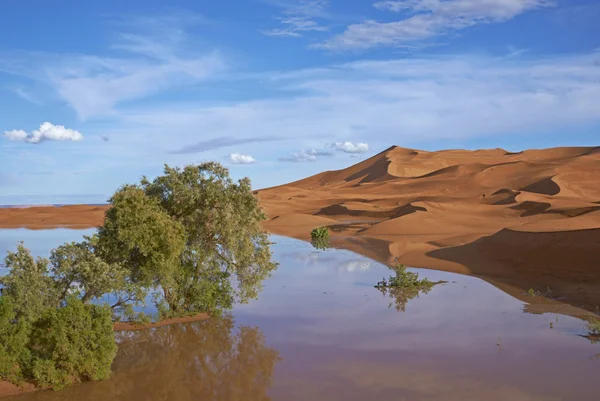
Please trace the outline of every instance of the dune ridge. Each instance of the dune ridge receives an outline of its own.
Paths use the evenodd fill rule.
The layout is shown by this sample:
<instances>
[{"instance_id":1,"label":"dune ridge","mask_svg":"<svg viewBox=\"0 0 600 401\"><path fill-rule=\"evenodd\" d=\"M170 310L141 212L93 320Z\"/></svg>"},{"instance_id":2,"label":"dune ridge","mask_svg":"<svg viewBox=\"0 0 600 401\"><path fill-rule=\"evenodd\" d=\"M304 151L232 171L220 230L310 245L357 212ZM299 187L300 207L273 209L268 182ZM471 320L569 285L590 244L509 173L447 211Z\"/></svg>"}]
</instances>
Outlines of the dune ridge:
<instances>
[{"instance_id":1,"label":"dune ridge","mask_svg":"<svg viewBox=\"0 0 600 401\"><path fill-rule=\"evenodd\" d=\"M530 288L545 290L550 287L554 297L595 312L600 303L600 147L568 147L528 150L512 153L502 149L425 151L394 146L366 160L342 170L324 172L289 184L257 191L256 195L269 215L280 217L266 222L265 227L271 232L307 240L311 229L321 224L333 227L334 245L350 249L387 263L396 260L417 267L451 271L480 277L515 294ZM322 224L314 217L324 217L335 220L336 224Z\"/></svg>"}]
</instances>

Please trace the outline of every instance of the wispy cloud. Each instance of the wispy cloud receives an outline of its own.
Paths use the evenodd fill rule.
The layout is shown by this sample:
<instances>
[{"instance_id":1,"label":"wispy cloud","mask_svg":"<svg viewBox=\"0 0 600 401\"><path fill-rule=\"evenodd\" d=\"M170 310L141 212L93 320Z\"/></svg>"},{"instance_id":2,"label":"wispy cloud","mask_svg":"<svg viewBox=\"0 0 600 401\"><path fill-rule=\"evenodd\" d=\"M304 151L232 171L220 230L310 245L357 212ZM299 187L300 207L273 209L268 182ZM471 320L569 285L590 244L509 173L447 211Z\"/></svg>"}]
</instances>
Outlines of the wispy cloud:
<instances>
[{"instance_id":1,"label":"wispy cloud","mask_svg":"<svg viewBox=\"0 0 600 401\"><path fill-rule=\"evenodd\" d=\"M381 22L370 20L348 26L344 32L317 46L334 50L366 49L383 46L408 46L470 27L484 24L497 23L509 20L527 11L551 6L555 3L551 0L436 0L405 0L401 1L381 1L374 4L376 8L401 14L400 20L389 22Z\"/></svg>"},{"instance_id":2,"label":"wispy cloud","mask_svg":"<svg viewBox=\"0 0 600 401\"><path fill-rule=\"evenodd\" d=\"M347 141L343 142L337 142L330 145L330 147L338 151L351 154L355 154L364 153L369 151L369 147L367 143L358 143L360 142L355 143Z\"/></svg>"},{"instance_id":3,"label":"wispy cloud","mask_svg":"<svg viewBox=\"0 0 600 401\"><path fill-rule=\"evenodd\" d=\"M66 128L60 125L55 125L49 122L45 122L40 125L40 128L29 133L22 130L12 130L3 132L3 136L9 140L23 141L28 143L37 144L44 141L79 141L83 140L83 135L78 131Z\"/></svg>"},{"instance_id":4,"label":"wispy cloud","mask_svg":"<svg viewBox=\"0 0 600 401\"><path fill-rule=\"evenodd\" d=\"M568 126L572 129L579 124L592 124L600 121L600 110L596 105L600 95L600 71L597 53L533 59L525 57L491 57L479 55L457 55L378 61L363 61L308 70L264 74L262 83L274 96L209 107L202 104L165 105L122 112L121 117L123 125L152 127L144 140L163 150L173 146L172 132L179 132L178 142L193 141L198 132L210 133L210 139L181 149L175 153L194 153L228 146L294 138L305 149L315 148L314 137L323 142L368 142L370 148L383 148L393 144L409 146L433 140L477 138L526 132L531 136ZM297 157L290 156L283 158L310 161L310 153L300 152Z\"/></svg>"},{"instance_id":5,"label":"wispy cloud","mask_svg":"<svg viewBox=\"0 0 600 401\"><path fill-rule=\"evenodd\" d=\"M284 27L260 31L265 35L276 36L301 37L304 33L312 31L328 31L329 28L320 24L317 20L327 14L325 11L328 5L328 0L299 0L293 3L286 3L284 6L283 16L275 18Z\"/></svg>"},{"instance_id":6,"label":"wispy cloud","mask_svg":"<svg viewBox=\"0 0 600 401\"><path fill-rule=\"evenodd\" d=\"M13 89L13 92L19 97L29 102L37 105L41 105L43 103L37 97L28 91L20 87L18 87Z\"/></svg>"},{"instance_id":7,"label":"wispy cloud","mask_svg":"<svg viewBox=\"0 0 600 401\"><path fill-rule=\"evenodd\" d=\"M211 50L199 54L188 46L186 34L182 27L194 20L189 16L185 18L177 15L160 18L139 18L129 25L121 26L124 30L117 37L111 48L115 52L113 57L105 56L35 53L24 53L12 54L6 62L0 61L0 69L16 75L23 75L50 85L64 101L70 104L82 121L93 117L112 114L116 105L155 94L170 88L198 83L205 80L225 68L225 63L219 52Z\"/></svg>"},{"instance_id":8,"label":"wispy cloud","mask_svg":"<svg viewBox=\"0 0 600 401\"><path fill-rule=\"evenodd\" d=\"M278 158L278 161L285 162L315 162L318 158L323 157L330 157L334 155L330 152L322 151L318 151L314 149L304 150L304 149L299 152L291 154L293 155Z\"/></svg>"},{"instance_id":9,"label":"wispy cloud","mask_svg":"<svg viewBox=\"0 0 600 401\"><path fill-rule=\"evenodd\" d=\"M283 140L284 138L273 136L263 136L244 138L239 138L227 136L207 140L195 143L196 144L187 145L177 150L169 152L175 154L183 154L200 153L221 148L244 144L268 142Z\"/></svg>"},{"instance_id":10,"label":"wispy cloud","mask_svg":"<svg viewBox=\"0 0 600 401\"><path fill-rule=\"evenodd\" d=\"M236 164L252 164L256 163L256 161L251 155L247 155L238 153L231 153L229 157L231 163Z\"/></svg>"}]
</instances>

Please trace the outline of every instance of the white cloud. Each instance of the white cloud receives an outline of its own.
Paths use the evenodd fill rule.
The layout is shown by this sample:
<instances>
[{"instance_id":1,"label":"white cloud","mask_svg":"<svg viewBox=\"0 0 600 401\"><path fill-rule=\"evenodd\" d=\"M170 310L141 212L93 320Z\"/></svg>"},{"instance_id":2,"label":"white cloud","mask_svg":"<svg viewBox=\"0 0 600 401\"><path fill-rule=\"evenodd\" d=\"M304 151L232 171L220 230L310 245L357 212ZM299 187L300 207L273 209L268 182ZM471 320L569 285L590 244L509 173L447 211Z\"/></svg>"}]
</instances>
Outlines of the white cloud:
<instances>
[{"instance_id":1,"label":"white cloud","mask_svg":"<svg viewBox=\"0 0 600 401\"><path fill-rule=\"evenodd\" d=\"M246 155L238 153L234 153L230 154L230 162L234 164L252 164L256 162L256 160L250 155Z\"/></svg>"},{"instance_id":2,"label":"white cloud","mask_svg":"<svg viewBox=\"0 0 600 401\"><path fill-rule=\"evenodd\" d=\"M344 32L318 46L333 50L366 49L381 46L405 46L478 25L507 21L527 11L554 5L550 0L406 0L404 1L381 1L374 4L377 9L401 13L403 18L392 22L379 22L370 20L348 26Z\"/></svg>"},{"instance_id":3,"label":"white cloud","mask_svg":"<svg viewBox=\"0 0 600 401\"><path fill-rule=\"evenodd\" d=\"M45 122L40 125L40 128L29 133L22 130L17 130L5 131L3 134L7 139L12 140L24 141L28 143L36 144L47 140L54 141L79 141L83 140L83 136L79 131L68 129L60 125L54 125L48 122Z\"/></svg>"},{"instance_id":4,"label":"white cloud","mask_svg":"<svg viewBox=\"0 0 600 401\"><path fill-rule=\"evenodd\" d=\"M294 153L290 156L282 157L278 158L279 161L288 162L312 162L316 161L320 157L329 157L333 155L329 152L323 151L318 151L314 149L304 150L304 149L299 152Z\"/></svg>"},{"instance_id":5,"label":"white cloud","mask_svg":"<svg viewBox=\"0 0 600 401\"><path fill-rule=\"evenodd\" d=\"M330 145L330 147L342 152L352 154L364 153L369 151L369 147L367 143L354 143L347 141L343 142L337 142Z\"/></svg>"},{"instance_id":6,"label":"white cloud","mask_svg":"<svg viewBox=\"0 0 600 401\"><path fill-rule=\"evenodd\" d=\"M175 16L166 16L162 19L138 19L132 24L128 24L128 32L121 33L111 48L117 52L114 57L79 54L20 53L11 55L5 60L0 61L0 70L38 80L53 87L59 96L73 108L81 120L113 114L115 106L125 102L149 96L171 88L202 82L223 69L225 64L219 52L210 50L200 53L191 50L187 43L187 37L181 26L191 22L192 18Z\"/></svg>"},{"instance_id":7,"label":"white cloud","mask_svg":"<svg viewBox=\"0 0 600 401\"><path fill-rule=\"evenodd\" d=\"M300 0L292 5L286 5L283 13L284 17L278 17L277 20L285 27L260 31L264 34L270 36L277 36L300 37L306 32L315 31L329 31L328 27L320 25L315 18L323 18L326 14L325 10L328 5L328 0Z\"/></svg>"},{"instance_id":8,"label":"white cloud","mask_svg":"<svg viewBox=\"0 0 600 401\"><path fill-rule=\"evenodd\" d=\"M600 110L596 105L600 95L600 68L596 63L598 53L531 59L524 57L501 58L476 55L457 55L378 61L362 61L310 70L302 70L283 73L270 72L248 78L249 83L261 79L261 85L273 92L275 96L208 107L203 104L168 105L162 104L152 108L130 108L120 114L122 125L129 127L145 126L144 137L139 139L161 150L176 147L171 133L182 133L176 138L182 143L197 141L196 132L212 132L206 140L223 137L252 138L258 132L266 136L294 138L306 149L313 147L315 139L326 142L361 142L368 138L369 148L382 149L391 145L418 146L430 141L447 139L458 140L513 134L538 135L566 128L572 130L600 122ZM283 159L309 161L315 158L305 151ZM127 137L132 138L140 129L131 129Z\"/></svg>"}]
</instances>

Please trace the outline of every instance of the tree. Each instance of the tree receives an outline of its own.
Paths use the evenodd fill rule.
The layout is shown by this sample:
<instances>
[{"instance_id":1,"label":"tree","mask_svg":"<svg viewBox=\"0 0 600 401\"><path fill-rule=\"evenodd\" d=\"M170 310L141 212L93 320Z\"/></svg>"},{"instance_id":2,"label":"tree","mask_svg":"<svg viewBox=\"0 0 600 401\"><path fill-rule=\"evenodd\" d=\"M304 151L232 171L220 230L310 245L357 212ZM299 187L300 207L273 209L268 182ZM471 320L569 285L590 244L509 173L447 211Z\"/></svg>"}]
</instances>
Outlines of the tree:
<instances>
[{"instance_id":1,"label":"tree","mask_svg":"<svg viewBox=\"0 0 600 401\"><path fill-rule=\"evenodd\" d=\"M261 222L266 219L251 191L250 181L246 178L235 182L229 177L228 170L216 163L206 163L198 166L187 166L182 169L165 166L164 174L151 181L144 177L139 186L130 185L122 187L111 199L112 208L107 212L104 226L99 229L99 249L104 260L130 267L133 281L145 286L160 288L163 295L158 304L163 317L201 312L214 312L230 308L234 302L245 302L257 296L262 282L277 266L271 260L268 236L262 229Z\"/></svg>"},{"instance_id":2,"label":"tree","mask_svg":"<svg viewBox=\"0 0 600 401\"><path fill-rule=\"evenodd\" d=\"M30 328L29 324L23 319L18 320L14 302L10 296L0 296L0 379L20 383L24 377L21 366L27 366L31 359L31 354L27 346Z\"/></svg>"},{"instance_id":3,"label":"tree","mask_svg":"<svg viewBox=\"0 0 600 401\"><path fill-rule=\"evenodd\" d=\"M17 319L23 319L28 321L32 321L38 318L49 305L56 305L58 297L52 280L48 273L48 268L49 260L42 258L34 259L28 249L21 243L19 243L16 252L8 252L5 261L6 267L10 270L10 274L2 278L2 296L9 296L14 304L14 310Z\"/></svg>"}]
</instances>

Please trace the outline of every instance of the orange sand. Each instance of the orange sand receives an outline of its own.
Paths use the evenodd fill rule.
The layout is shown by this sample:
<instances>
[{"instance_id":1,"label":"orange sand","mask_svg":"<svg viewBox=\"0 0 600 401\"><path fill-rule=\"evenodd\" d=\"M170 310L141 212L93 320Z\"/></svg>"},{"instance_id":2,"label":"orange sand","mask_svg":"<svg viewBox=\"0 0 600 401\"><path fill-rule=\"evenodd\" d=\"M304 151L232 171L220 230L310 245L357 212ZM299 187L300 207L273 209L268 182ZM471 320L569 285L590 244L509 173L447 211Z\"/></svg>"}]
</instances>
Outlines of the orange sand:
<instances>
[{"instance_id":1,"label":"orange sand","mask_svg":"<svg viewBox=\"0 0 600 401\"><path fill-rule=\"evenodd\" d=\"M271 218L265 225L270 232L308 240L311 228L321 225L333 226L333 246L351 249L382 262L398 261L411 266L442 270L478 276L516 296L531 288L546 291L549 286L554 295L566 302L594 311L600 303L600 147L557 148L510 153L501 149L469 151L451 150L431 152L393 147L369 159L343 170L325 172L293 183L257 191L260 202Z\"/></svg>"}]
</instances>

